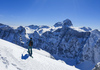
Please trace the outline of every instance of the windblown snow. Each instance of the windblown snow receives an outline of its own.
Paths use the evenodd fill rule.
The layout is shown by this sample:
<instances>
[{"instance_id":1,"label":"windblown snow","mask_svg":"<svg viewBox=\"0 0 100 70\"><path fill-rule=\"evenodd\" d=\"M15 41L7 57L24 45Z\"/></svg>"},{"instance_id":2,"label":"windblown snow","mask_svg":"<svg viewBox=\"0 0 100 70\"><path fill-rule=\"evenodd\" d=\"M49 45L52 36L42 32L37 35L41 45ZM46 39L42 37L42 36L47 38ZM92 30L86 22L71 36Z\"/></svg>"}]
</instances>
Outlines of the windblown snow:
<instances>
[{"instance_id":1,"label":"windblown snow","mask_svg":"<svg viewBox=\"0 0 100 70\"><path fill-rule=\"evenodd\" d=\"M73 66L70 66L65 63L62 61L53 59L51 55L45 51L41 50L33 49L33 58L29 57L27 51L27 49L23 48L22 47L11 43L4 40L0 39L0 70L79 70Z\"/></svg>"}]
</instances>

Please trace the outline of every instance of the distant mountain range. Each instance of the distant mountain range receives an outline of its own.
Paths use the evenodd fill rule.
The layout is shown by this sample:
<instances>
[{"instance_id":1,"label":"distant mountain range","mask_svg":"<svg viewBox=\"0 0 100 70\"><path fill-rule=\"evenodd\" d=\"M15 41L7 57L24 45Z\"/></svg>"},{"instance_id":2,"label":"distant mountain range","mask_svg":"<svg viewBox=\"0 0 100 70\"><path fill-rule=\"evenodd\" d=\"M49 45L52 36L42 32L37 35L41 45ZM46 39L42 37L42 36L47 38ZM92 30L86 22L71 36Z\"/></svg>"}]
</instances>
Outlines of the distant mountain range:
<instances>
[{"instance_id":1,"label":"distant mountain range","mask_svg":"<svg viewBox=\"0 0 100 70\"><path fill-rule=\"evenodd\" d=\"M77 65L75 66L83 70L88 70L93 68L93 66L91 68L91 65L94 65L98 62L100 62L100 31L96 29L94 30L88 27L84 27L78 28L80 27L74 27L72 23L69 19L67 19L62 22L58 22L52 26L40 26L36 25L24 26L26 27L21 26L15 29L14 28L7 25L1 24L0 22L0 38L11 42L21 46L25 48L29 47L28 46L27 43L30 37L34 38L33 39L33 48L42 49L50 53L54 58L55 59L60 60L58 59L65 61L67 64L72 65ZM88 64L88 68L85 66L87 61L91 63L92 64ZM82 64L84 66L78 66Z\"/></svg>"}]
</instances>

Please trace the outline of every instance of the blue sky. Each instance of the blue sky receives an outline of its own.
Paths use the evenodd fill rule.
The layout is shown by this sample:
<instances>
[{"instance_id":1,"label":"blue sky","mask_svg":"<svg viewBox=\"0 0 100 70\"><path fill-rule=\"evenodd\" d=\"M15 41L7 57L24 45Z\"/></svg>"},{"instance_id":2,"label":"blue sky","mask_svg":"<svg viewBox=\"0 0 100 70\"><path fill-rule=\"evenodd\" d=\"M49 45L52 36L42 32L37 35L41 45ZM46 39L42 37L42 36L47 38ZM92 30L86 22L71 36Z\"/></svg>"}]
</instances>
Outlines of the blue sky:
<instances>
[{"instance_id":1,"label":"blue sky","mask_svg":"<svg viewBox=\"0 0 100 70\"><path fill-rule=\"evenodd\" d=\"M90 27L94 29L100 29L100 0L0 0L0 23L6 24L12 26L21 26L19 25L25 26L33 24L34 25L46 25L53 26L56 22L60 22L61 20L61 22L66 19L67 19L67 18L71 20L74 26L78 27L87 26L85 27Z\"/></svg>"}]
</instances>

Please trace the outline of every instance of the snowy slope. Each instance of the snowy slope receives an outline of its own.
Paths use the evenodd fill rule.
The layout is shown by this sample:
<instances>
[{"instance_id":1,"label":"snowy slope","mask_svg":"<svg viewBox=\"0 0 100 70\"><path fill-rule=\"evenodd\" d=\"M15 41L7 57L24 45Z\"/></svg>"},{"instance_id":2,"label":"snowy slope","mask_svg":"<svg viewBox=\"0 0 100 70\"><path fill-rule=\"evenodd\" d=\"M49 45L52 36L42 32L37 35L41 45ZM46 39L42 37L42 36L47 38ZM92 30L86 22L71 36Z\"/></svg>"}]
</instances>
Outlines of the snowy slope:
<instances>
[{"instance_id":1,"label":"snowy slope","mask_svg":"<svg viewBox=\"0 0 100 70\"><path fill-rule=\"evenodd\" d=\"M94 30L88 27L74 27L72 23L69 19L67 19L62 22L58 22L53 26L41 26L35 25L25 26L21 26L17 28L13 29L13 28L7 25L1 24L0 25L0 39L3 39L18 45L24 47L26 47L30 37L34 38L32 39L34 43L33 46L33 48L40 49L44 50L50 53L53 56L50 56L43 54L43 56L51 57L57 60L63 60L65 63L70 65L73 66L73 65L82 70L89 70L93 69L94 65L96 65L99 61L100 63L100 31L96 29ZM28 57L24 51L22 60L23 59L25 59L24 56ZM43 53L42 51L39 53ZM22 53L18 53L20 54Z\"/></svg>"},{"instance_id":2,"label":"snowy slope","mask_svg":"<svg viewBox=\"0 0 100 70\"><path fill-rule=\"evenodd\" d=\"M77 69L73 66L70 66L61 61L58 61L50 58L51 56L50 54L42 50L39 50L33 49L33 58L29 57L27 53L27 49L25 49L21 47L11 43L3 40L1 38L0 41L0 70L79 70Z\"/></svg>"}]
</instances>

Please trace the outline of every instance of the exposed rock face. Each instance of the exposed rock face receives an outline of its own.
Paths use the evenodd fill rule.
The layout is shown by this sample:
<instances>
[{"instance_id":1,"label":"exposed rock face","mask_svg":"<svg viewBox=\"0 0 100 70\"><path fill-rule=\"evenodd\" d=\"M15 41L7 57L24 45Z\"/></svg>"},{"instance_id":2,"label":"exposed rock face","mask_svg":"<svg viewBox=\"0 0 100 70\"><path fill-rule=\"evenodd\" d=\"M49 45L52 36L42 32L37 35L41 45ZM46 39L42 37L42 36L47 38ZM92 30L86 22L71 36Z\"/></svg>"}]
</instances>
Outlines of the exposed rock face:
<instances>
[{"instance_id":1,"label":"exposed rock face","mask_svg":"<svg viewBox=\"0 0 100 70\"><path fill-rule=\"evenodd\" d=\"M76 64L78 64L85 61L85 60L92 61L94 63L98 63L96 62L100 61L100 31L96 30L90 31L92 29L88 28L90 29L83 28L86 30L82 31L79 31L72 28L69 26L73 26L72 22L68 19L67 19L63 21L63 23L60 22L55 24L54 27L44 26L37 26L32 25L27 27L23 27L21 26L16 29L14 29L6 25L0 24L0 38L1 38L14 43L22 46L25 47L27 46L27 42L29 39L29 37L32 37L33 39L33 47L36 48L45 50L52 54L55 57L53 58L64 60L66 62L67 59L65 58L71 58L76 59Z\"/></svg>"},{"instance_id":2,"label":"exposed rock face","mask_svg":"<svg viewBox=\"0 0 100 70\"><path fill-rule=\"evenodd\" d=\"M89 28L83 27L79 29L83 29L85 31L91 31L92 29L88 27Z\"/></svg>"},{"instance_id":3,"label":"exposed rock face","mask_svg":"<svg viewBox=\"0 0 100 70\"><path fill-rule=\"evenodd\" d=\"M63 21L63 26L66 26L64 27L69 26L73 26L72 22L68 19L67 19Z\"/></svg>"},{"instance_id":4,"label":"exposed rock face","mask_svg":"<svg viewBox=\"0 0 100 70\"><path fill-rule=\"evenodd\" d=\"M57 22L54 26L54 27L58 27L63 25L63 23L61 22Z\"/></svg>"},{"instance_id":5,"label":"exposed rock face","mask_svg":"<svg viewBox=\"0 0 100 70\"><path fill-rule=\"evenodd\" d=\"M23 45L22 40L22 38L24 43L26 38L25 35L26 31L24 27L21 26L16 29L14 29L6 25L1 25L0 28L0 38L4 39L11 42L16 44L24 46Z\"/></svg>"}]
</instances>

